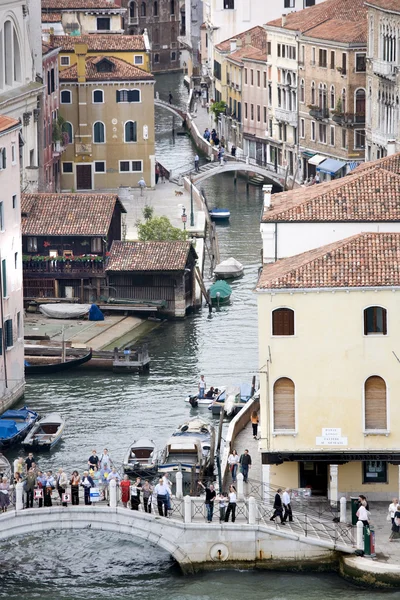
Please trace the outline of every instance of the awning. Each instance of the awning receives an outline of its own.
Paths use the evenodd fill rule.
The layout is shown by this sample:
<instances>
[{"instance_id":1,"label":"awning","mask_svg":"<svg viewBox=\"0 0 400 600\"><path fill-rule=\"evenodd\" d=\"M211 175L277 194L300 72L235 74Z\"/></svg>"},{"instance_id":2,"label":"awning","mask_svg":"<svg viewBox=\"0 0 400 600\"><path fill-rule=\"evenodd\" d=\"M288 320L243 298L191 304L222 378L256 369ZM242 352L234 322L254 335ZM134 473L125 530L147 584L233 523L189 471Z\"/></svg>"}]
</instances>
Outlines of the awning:
<instances>
[{"instance_id":1,"label":"awning","mask_svg":"<svg viewBox=\"0 0 400 600\"><path fill-rule=\"evenodd\" d=\"M306 150L304 150L300 153L306 158L313 158L311 157L315 156L315 152L311 152Z\"/></svg>"},{"instance_id":2,"label":"awning","mask_svg":"<svg viewBox=\"0 0 400 600\"><path fill-rule=\"evenodd\" d=\"M318 154L315 155L309 159L308 164L314 165L316 166L326 160L326 157Z\"/></svg>"},{"instance_id":3,"label":"awning","mask_svg":"<svg viewBox=\"0 0 400 600\"><path fill-rule=\"evenodd\" d=\"M346 166L346 162L340 161L341 160L331 159L329 158L324 161L321 165L317 167L317 171L318 171L329 174L329 175L333 176L340 170L344 167Z\"/></svg>"}]
</instances>

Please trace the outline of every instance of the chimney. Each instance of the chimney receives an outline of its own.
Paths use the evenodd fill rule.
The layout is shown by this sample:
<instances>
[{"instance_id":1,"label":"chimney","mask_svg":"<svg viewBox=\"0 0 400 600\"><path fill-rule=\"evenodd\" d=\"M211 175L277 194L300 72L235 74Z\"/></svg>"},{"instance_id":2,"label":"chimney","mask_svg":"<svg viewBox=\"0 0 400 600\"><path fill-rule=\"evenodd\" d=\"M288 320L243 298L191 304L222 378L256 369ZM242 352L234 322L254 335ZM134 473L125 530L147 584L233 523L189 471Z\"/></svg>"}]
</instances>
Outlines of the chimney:
<instances>
[{"instance_id":1,"label":"chimney","mask_svg":"<svg viewBox=\"0 0 400 600\"><path fill-rule=\"evenodd\" d=\"M82 83L86 81L86 60L85 60L87 53L88 48L86 44L79 43L74 45L74 51L77 57L77 68L78 82Z\"/></svg>"},{"instance_id":2,"label":"chimney","mask_svg":"<svg viewBox=\"0 0 400 600\"><path fill-rule=\"evenodd\" d=\"M282 27L285 27L286 26L287 18L286 14L282 14L282 24L281 22Z\"/></svg>"},{"instance_id":3,"label":"chimney","mask_svg":"<svg viewBox=\"0 0 400 600\"><path fill-rule=\"evenodd\" d=\"M235 39L231 39L230 42L230 51L231 53L236 51L237 45L237 40Z\"/></svg>"},{"instance_id":4,"label":"chimney","mask_svg":"<svg viewBox=\"0 0 400 600\"><path fill-rule=\"evenodd\" d=\"M251 35L250 33L246 33L245 38L245 44L246 46L250 46L252 44L252 40Z\"/></svg>"},{"instance_id":5,"label":"chimney","mask_svg":"<svg viewBox=\"0 0 400 600\"><path fill-rule=\"evenodd\" d=\"M263 190L264 198L264 208L270 209L271 205L271 200L272 188L272 184L267 184L269 185L263 185L262 190Z\"/></svg>"},{"instance_id":6,"label":"chimney","mask_svg":"<svg viewBox=\"0 0 400 600\"><path fill-rule=\"evenodd\" d=\"M240 38L239 37L236 41L236 45L237 49L241 48L242 46L242 39Z\"/></svg>"},{"instance_id":7,"label":"chimney","mask_svg":"<svg viewBox=\"0 0 400 600\"><path fill-rule=\"evenodd\" d=\"M396 153L396 142L393 138L392 140L388 140L387 145L387 156L391 156Z\"/></svg>"}]
</instances>

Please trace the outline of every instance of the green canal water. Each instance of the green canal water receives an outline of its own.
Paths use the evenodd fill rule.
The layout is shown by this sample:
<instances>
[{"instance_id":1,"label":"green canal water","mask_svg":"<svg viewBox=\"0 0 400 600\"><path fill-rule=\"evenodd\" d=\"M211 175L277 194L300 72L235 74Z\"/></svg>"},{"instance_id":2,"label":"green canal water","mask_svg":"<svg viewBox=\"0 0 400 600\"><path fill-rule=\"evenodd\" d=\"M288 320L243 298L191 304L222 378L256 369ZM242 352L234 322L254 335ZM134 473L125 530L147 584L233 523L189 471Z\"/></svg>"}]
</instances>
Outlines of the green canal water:
<instances>
[{"instance_id":1,"label":"green canal water","mask_svg":"<svg viewBox=\"0 0 400 600\"><path fill-rule=\"evenodd\" d=\"M182 420L195 413L183 401L186 394L195 388L200 374L204 372L208 385L220 385L250 380L257 371L257 324L256 301L253 291L260 262L261 242L259 231L259 218L262 204L261 189L252 187L247 194L243 180L235 187L230 175L220 175L207 181L205 188L210 204L229 207L232 216L229 226L218 226L218 232L222 259L233 256L245 265L245 276L233 284L232 305L208 316L208 310L200 311L181 322L163 324L148 335L148 343L152 362L149 376L121 375L98 372L35 379L28 382L25 402L42 414L57 410L67 417L67 427L62 443L48 456L40 456L40 468L55 470L62 465L69 473L76 468L82 470L92 449L108 448L115 463L120 466L125 451L131 441L140 437L150 437L162 445L170 433ZM166 552L149 544L108 533L86 531L69 533L51 532L16 539L0 545L0 598L19 600L44 599L185 600L300 600L340 599L345 600L400 598L400 592L383 593L359 590L333 575L250 572L217 572L184 577ZM170 167L186 164L193 159L195 152L188 137L172 137L172 115L159 111L156 119L157 141L157 157ZM184 102L188 94L178 75L158 77L157 86L161 97L167 97L171 88L175 101ZM8 454L12 461L18 454L17 450ZM208 410L201 409L201 414L209 419Z\"/></svg>"}]
</instances>

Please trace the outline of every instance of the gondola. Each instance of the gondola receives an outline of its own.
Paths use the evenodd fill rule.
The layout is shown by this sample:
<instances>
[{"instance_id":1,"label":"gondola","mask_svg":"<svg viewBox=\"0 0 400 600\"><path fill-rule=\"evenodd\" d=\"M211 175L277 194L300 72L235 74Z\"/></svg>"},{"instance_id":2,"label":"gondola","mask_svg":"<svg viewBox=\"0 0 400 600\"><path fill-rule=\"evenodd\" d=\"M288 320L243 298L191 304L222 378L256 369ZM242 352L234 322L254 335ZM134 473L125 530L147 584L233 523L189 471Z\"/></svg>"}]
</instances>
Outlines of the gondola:
<instances>
[{"instance_id":1,"label":"gondola","mask_svg":"<svg viewBox=\"0 0 400 600\"><path fill-rule=\"evenodd\" d=\"M92 356L92 349L87 354L81 357L56 363L31 364L25 359L25 376L44 374L51 374L60 372L65 371L76 368L85 363L91 360ZM45 362L46 357L42 357Z\"/></svg>"}]
</instances>

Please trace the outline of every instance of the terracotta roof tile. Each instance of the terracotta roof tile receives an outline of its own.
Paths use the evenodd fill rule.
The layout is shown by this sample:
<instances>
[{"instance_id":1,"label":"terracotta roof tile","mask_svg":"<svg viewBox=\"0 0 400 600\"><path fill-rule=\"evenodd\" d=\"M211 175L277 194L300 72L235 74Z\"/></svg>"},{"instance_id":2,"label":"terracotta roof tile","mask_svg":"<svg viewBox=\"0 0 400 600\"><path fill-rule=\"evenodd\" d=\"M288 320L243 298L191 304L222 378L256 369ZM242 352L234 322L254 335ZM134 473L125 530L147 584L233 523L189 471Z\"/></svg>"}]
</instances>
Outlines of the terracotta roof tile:
<instances>
[{"instance_id":1,"label":"terracotta roof tile","mask_svg":"<svg viewBox=\"0 0 400 600\"><path fill-rule=\"evenodd\" d=\"M187 263L188 255L191 250L196 254L190 241L163 241L141 242L130 242L114 241L111 247L107 271L180 271L184 270Z\"/></svg>"},{"instance_id":2,"label":"terracotta roof tile","mask_svg":"<svg viewBox=\"0 0 400 600\"><path fill-rule=\"evenodd\" d=\"M317 39L351 43L358 43L362 44L367 43L367 20L365 17L363 20L357 21L352 21L331 19L306 32L307 37L315 38Z\"/></svg>"},{"instance_id":3,"label":"terracotta roof tile","mask_svg":"<svg viewBox=\"0 0 400 600\"><path fill-rule=\"evenodd\" d=\"M316 27L329 20L352 22L362 23L366 18L367 10L364 4L364 0L326 0L319 4L297 12L293 12L286 15L286 23L282 28L282 18L277 19L267 23L268 27L277 27L304 33L311 36L311 30Z\"/></svg>"},{"instance_id":4,"label":"terracotta roof tile","mask_svg":"<svg viewBox=\"0 0 400 600\"><path fill-rule=\"evenodd\" d=\"M0 115L0 132L3 132L14 127L19 125L19 121L11 117Z\"/></svg>"},{"instance_id":5,"label":"terracotta roof tile","mask_svg":"<svg viewBox=\"0 0 400 600\"><path fill-rule=\"evenodd\" d=\"M108 8L113 10L117 9L121 10L121 6L119 6L112 1L104 0L42 0L42 12L46 10L54 11L79 9L82 10L88 9L93 10L99 9L103 10Z\"/></svg>"},{"instance_id":6,"label":"terracotta roof tile","mask_svg":"<svg viewBox=\"0 0 400 600\"><path fill-rule=\"evenodd\" d=\"M61 21L61 13L59 12L44 12L41 17L42 23L53 23Z\"/></svg>"},{"instance_id":7,"label":"terracotta roof tile","mask_svg":"<svg viewBox=\"0 0 400 600\"><path fill-rule=\"evenodd\" d=\"M258 281L256 290L338 288L351 287L357 288L364 287L385 287L400 286L400 233L362 233L351 237L295 256L286 258L264 266Z\"/></svg>"},{"instance_id":8,"label":"terracotta roof tile","mask_svg":"<svg viewBox=\"0 0 400 600\"><path fill-rule=\"evenodd\" d=\"M238 63L243 64L243 59L256 60L262 60L267 61L267 54L261 50L256 48L252 46L247 46L239 48L234 52L229 54L226 58L228 61L232 60Z\"/></svg>"},{"instance_id":9,"label":"terracotta roof tile","mask_svg":"<svg viewBox=\"0 0 400 600\"><path fill-rule=\"evenodd\" d=\"M153 75L121 59L116 58L112 56L99 56L95 57L90 57L86 58L86 81L105 81L103 80L114 81L143 80L154 80ZM65 81L77 81L78 77L78 72L77 63L68 68L61 70L59 76L60 82ZM104 59L114 64L114 68L111 72L98 71L96 65Z\"/></svg>"},{"instance_id":10,"label":"terracotta roof tile","mask_svg":"<svg viewBox=\"0 0 400 600\"><path fill-rule=\"evenodd\" d=\"M279 193L272 196L271 208L263 210L262 222L337 222L341 221L372 222L384 222L400 220L400 176L383 168L374 168L367 171L357 172L340 179L325 183L296 189L286 192Z\"/></svg>"},{"instance_id":11,"label":"terracotta roof tile","mask_svg":"<svg viewBox=\"0 0 400 600\"><path fill-rule=\"evenodd\" d=\"M392 12L400 13L400 5L398 0L367 0L366 5L368 6L372 6L378 8L379 8Z\"/></svg>"},{"instance_id":12,"label":"terracotta roof tile","mask_svg":"<svg viewBox=\"0 0 400 600\"><path fill-rule=\"evenodd\" d=\"M104 34L86 34L88 35L75 36L63 35L51 37L53 45L60 47L64 51L74 51L75 44L86 44L88 47L88 51L146 51L145 41L142 35L105 34Z\"/></svg>"},{"instance_id":13,"label":"terracotta roof tile","mask_svg":"<svg viewBox=\"0 0 400 600\"><path fill-rule=\"evenodd\" d=\"M229 38L216 45L216 49L223 52L229 52L231 45L231 40L239 40L242 42L242 46L246 43L246 39L249 39L249 44L255 48L266 51L266 43L267 39L265 30L262 26L257 26Z\"/></svg>"},{"instance_id":14,"label":"terracotta roof tile","mask_svg":"<svg viewBox=\"0 0 400 600\"><path fill-rule=\"evenodd\" d=\"M392 155L373 161L362 163L352 172L354 173L358 173L370 170L376 168L380 168L400 175L400 152Z\"/></svg>"},{"instance_id":15,"label":"terracotta roof tile","mask_svg":"<svg viewBox=\"0 0 400 600\"><path fill-rule=\"evenodd\" d=\"M36 194L23 194L21 199L22 229L23 235L31 235L36 236L40 235L65 236L72 235L76 236L91 235L107 235L116 204L120 204L122 212L126 212L116 194L84 193L73 194L67 193L53 194L40 193Z\"/></svg>"}]
</instances>

